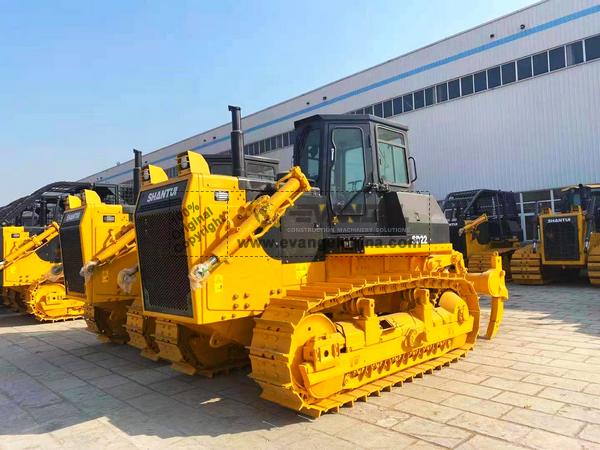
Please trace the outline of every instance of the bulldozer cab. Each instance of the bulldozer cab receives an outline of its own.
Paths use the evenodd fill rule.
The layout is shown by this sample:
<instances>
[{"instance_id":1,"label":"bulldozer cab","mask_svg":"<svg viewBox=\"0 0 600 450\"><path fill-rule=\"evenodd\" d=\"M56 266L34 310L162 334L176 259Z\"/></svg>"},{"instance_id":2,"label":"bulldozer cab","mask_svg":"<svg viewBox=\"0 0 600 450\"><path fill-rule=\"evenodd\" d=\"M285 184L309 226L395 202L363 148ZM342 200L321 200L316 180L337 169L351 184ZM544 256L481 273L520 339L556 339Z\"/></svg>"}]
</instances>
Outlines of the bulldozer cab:
<instances>
[{"instance_id":1,"label":"bulldozer cab","mask_svg":"<svg viewBox=\"0 0 600 450\"><path fill-rule=\"evenodd\" d=\"M485 214L488 220L477 226L476 238L479 244L483 245L513 242L519 242L523 240L523 232L520 225L516 202L512 192L482 189L449 193L444 202L442 208L450 226L450 236L455 249L465 253L466 249L465 235L459 232L466 224L476 220Z\"/></svg>"},{"instance_id":2,"label":"bulldozer cab","mask_svg":"<svg viewBox=\"0 0 600 450\"><path fill-rule=\"evenodd\" d=\"M585 184L564 189L561 199L561 213L566 214L572 212L574 207L580 207L582 211L586 211L590 208L595 210L600 208L600 198L600 186L596 185L585 186ZM594 200L595 205L591 205ZM593 211L594 214L597 211Z\"/></svg>"},{"instance_id":3,"label":"bulldozer cab","mask_svg":"<svg viewBox=\"0 0 600 450\"><path fill-rule=\"evenodd\" d=\"M391 210L398 212L399 201L396 192L409 192L416 177L415 161L408 154L407 126L368 115L316 115L295 123L294 165L299 166L314 187L318 188L324 200L323 208L328 216L324 224L334 234L383 234L376 230L394 225L407 226L403 218L392 218ZM409 161L413 161L413 171L409 165ZM391 230L388 234L401 234Z\"/></svg>"},{"instance_id":4,"label":"bulldozer cab","mask_svg":"<svg viewBox=\"0 0 600 450\"><path fill-rule=\"evenodd\" d=\"M587 200L590 196L591 190L588 186L580 186L576 187L572 187L564 189L561 198L560 214L566 214L578 211L584 211L587 207Z\"/></svg>"}]
</instances>

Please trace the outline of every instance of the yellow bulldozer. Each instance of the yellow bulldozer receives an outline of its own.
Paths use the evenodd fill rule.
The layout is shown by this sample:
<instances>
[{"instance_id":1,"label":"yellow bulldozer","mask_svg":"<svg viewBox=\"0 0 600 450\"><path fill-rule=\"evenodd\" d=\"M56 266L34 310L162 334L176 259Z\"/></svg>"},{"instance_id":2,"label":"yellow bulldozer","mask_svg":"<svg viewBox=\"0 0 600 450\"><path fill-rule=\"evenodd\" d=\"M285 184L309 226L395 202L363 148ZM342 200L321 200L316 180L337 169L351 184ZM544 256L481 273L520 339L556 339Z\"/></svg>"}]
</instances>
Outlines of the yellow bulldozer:
<instances>
[{"instance_id":1,"label":"yellow bulldozer","mask_svg":"<svg viewBox=\"0 0 600 450\"><path fill-rule=\"evenodd\" d=\"M546 207L539 213L539 207L536 203L534 222L533 243L518 250L513 256L511 267L514 281L519 284L531 284L538 285L551 283L578 274L581 269L587 269L589 279L593 286L600 286L600 185L580 185L564 188L560 203L561 210L557 213Z\"/></svg>"},{"instance_id":2,"label":"yellow bulldozer","mask_svg":"<svg viewBox=\"0 0 600 450\"><path fill-rule=\"evenodd\" d=\"M63 278L59 237L59 225L65 209L65 196L74 194L83 189L92 189L100 194L105 201L125 201L131 193L128 186L110 185L94 185L93 183L60 181L46 185L27 196L18 199L0 208L0 285L3 301L16 311L33 314L38 320L51 321L82 318L84 304L81 300L66 296Z\"/></svg>"},{"instance_id":3,"label":"yellow bulldozer","mask_svg":"<svg viewBox=\"0 0 600 450\"><path fill-rule=\"evenodd\" d=\"M171 367L183 372L209 374L245 363L249 355L253 377L263 389L263 398L316 417L439 368L456 361L473 348L479 332L480 310L478 293L492 297L488 339L497 332L507 293L500 255L491 255L491 270L478 274L467 273L462 253L452 250L447 222L434 197L412 192L417 166L408 153L408 128L397 123L367 115L317 115L295 123L294 167L276 181L250 179L245 171L240 109L231 106L233 176L213 175L204 157L189 150L176 156L177 177L170 180L162 169L151 165L142 167L142 186L134 216L141 295L141 324L130 314L126 326L132 342L153 342L159 358L173 362ZM151 318L153 327L144 326Z\"/></svg>"},{"instance_id":4,"label":"yellow bulldozer","mask_svg":"<svg viewBox=\"0 0 600 450\"><path fill-rule=\"evenodd\" d=\"M523 231L521 227L516 201L512 192L486 189L472 190L449 193L443 203L442 209L450 225L450 239L454 249L462 253L467 264L469 272L474 273L484 272L490 268L491 255L498 253L502 258L502 264L505 271L507 280L511 280L510 261L515 251L521 247L519 243L523 241Z\"/></svg>"},{"instance_id":5,"label":"yellow bulldozer","mask_svg":"<svg viewBox=\"0 0 600 450\"><path fill-rule=\"evenodd\" d=\"M32 235L22 227L2 227L1 246L3 259L0 263L0 269L2 292L5 304L13 308L17 312L33 314L38 320L53 321L70 319L82 317L83 311L83 303L65 297L65 289L62 280L58 237L59 227L57 223L53 222L41 233Z\"/></svg>"},{"instance_id":6,"label":"yellow bulldozer","mask_svg":"<svg viewBox=\"0 0 600 450\"><path fill-rule=\"evenodd\" d=\"M78 196L68 196L68 207L63 217L60 232L60 237L66 292L67 296L78 300L85 304L85 319L89 329L98 334L101 340L122 343L128 341L128 335L123 326L128 308L139 294L140 287L134 273L137 258L135 243L135 233L131 219L133 210L132 206L104 204L94 191L85 190ZM130 267L134 270L129 273Z\"/></svg>"},{"instance_id":7,"label":"yellow bulldozer","mask_svg":"<svg viewBox=\"0 0 600 450\"><path fill-rule=\"evenodd\" d=\"M141 300L137 261L137 248L132 220L133 206L105 204L94 191L84 190L77 196L69 196L67 209L61 226L60 235L66 290L68 296L85 302L85 318L89 330L98 334L99 339L106 342L124 343L130 340L125 327L127 315L131 316L129 325L136 324L150 327L145 334L153 334L153 320L149 319L144 322L141 316ZM269 158L246 156L246 163L249 176L254 179L275 179L278 162ZM231 174L232 167L231 158L225 155L211 155L206 157L212 171ZM152 346L152 340L134 339L130 344L142 348L144 356L157 360L157 348ZM134 185L134 199L139 191L139 169L141 165L141 153L135 150Z\"/></svg>"}]
</instances>

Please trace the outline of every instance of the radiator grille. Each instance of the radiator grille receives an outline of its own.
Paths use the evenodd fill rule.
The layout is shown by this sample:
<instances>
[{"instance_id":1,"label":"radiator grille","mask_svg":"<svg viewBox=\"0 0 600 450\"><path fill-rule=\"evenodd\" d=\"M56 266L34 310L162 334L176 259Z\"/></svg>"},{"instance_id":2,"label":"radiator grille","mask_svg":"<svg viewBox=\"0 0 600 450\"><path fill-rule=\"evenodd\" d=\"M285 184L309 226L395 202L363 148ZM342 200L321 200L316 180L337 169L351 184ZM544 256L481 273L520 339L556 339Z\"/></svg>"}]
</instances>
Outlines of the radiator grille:
<instances>
[{"instance_id":1,"label":"radiator grille","mask_svg":"<svg viewBox=\"0 0 600 450\"><path fill-rule=\"evenodd\" d=\"M80 221L78 220L67 225L63 224L60 229L60 241L62 256L66 293L72 292L81 294L85 294L85 279L80 275L80 271L83 265L81 242L79 226Z\"/></svg>"},{"instance_id":2,"label":"radiator grille","mask_svg":"<svg viewBox=\"0 0 600 450\"><path fill-rule=\"evenodd\" d=\"M139 205L135 221L141 280L143 292L144 308L149 311L189 317L193 316L186 250L183 223L184 219L181 210L183 195L155 204ZM180 190L183 194L185 183Z\"/></svg>"},{"instance_id":3,"label":"radiator grille","mask_svg":"<svg viewBox=\"0 0 600 450\"><path fill-rule=\"evenodd\" d=\"M549 223L544 220L544 247L545 259L549 261L576 261L580 259L578 232L576 219L567 222Z\"/></svg>"}]
</instances>

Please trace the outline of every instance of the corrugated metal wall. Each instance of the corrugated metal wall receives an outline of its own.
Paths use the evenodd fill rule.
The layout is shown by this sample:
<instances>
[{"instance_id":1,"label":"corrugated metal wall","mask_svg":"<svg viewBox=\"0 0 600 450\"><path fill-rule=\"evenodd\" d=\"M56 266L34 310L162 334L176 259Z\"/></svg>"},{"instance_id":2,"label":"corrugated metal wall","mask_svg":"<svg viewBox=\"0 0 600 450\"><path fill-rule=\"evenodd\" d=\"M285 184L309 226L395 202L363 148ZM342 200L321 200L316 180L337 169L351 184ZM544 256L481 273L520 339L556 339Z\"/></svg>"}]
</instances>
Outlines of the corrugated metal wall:
<instances>
[{"instance_id":1,"label":"corrugated metal wall","mask_svg":"<svg viewBox=\"0 0 600 450\"><path fill-rule=\"evenodd\" d=\"M479 187L497 187L516 191L547 188L582 182L600 182L599 90L600 60L467 97L404 114L393 119L410 125L411 151L418 161L419 175L417 187L431 192L439 199L452 190ZM600 33L600 12L598 0L549 0L359 73L244 118L245 142L250 143L293 129L293 121L318 113L344 113L390 98ZM166 168L174 166L174 155L189 148L204 153L217 153L228 149L230 125L227 124L146 155L148 161ZM130 178L132 161L85 178L91 181L119 182ZM291 148L264 154L279 159L284 169L291 162Z\"/></svg>"},{"instance_id":2,"label":"corrugated metal wall","mask_svg":"<svg viewBox=\"0 0 600 450\"><path fill-rule=\"evenodd\" d=\"M410 150L417 160L419 172L417 188L429 191L439 199L452 191L485 187L521 191L533 190L600 181L600 62L567 69L478 94L471 97L438 105L398 117L409 126Z\"/></svg>"}]
</instances>

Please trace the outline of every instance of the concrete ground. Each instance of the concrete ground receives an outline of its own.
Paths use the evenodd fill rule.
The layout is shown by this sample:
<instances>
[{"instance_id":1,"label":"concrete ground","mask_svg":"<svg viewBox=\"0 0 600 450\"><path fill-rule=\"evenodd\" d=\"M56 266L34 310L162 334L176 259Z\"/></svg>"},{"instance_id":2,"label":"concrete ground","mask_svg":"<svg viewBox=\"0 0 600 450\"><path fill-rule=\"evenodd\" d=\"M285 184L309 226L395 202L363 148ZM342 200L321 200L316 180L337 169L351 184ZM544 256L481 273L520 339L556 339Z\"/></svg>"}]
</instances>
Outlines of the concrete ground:
<instances>
[{"instance_id":1,"label":"concrete ground","mask_svg":"<svg viewBox=\"0 0 600 450\"><path fill-rule=\"evenodd\" d=\"M134 347L103 344L85 329L84 321L52 324L37 324L33 318L0 307L0 449L100 448L105 449L153 448L320 449L372 448L417 449L441 448L478 449L600 449L600 290L585 285L530 287L509 285L511 296L499 335L492 341L480 340L474 351L458 363L362 403L315 421L260 399L260 390L247 375L248 371L239 371L210 379L177 374L167 364L145 360Z\"/></svg>"}]
</instances>

